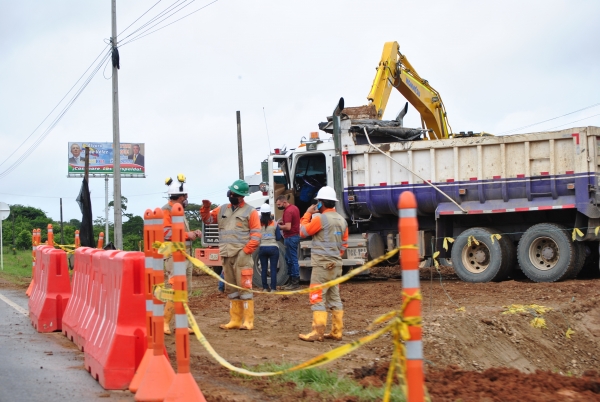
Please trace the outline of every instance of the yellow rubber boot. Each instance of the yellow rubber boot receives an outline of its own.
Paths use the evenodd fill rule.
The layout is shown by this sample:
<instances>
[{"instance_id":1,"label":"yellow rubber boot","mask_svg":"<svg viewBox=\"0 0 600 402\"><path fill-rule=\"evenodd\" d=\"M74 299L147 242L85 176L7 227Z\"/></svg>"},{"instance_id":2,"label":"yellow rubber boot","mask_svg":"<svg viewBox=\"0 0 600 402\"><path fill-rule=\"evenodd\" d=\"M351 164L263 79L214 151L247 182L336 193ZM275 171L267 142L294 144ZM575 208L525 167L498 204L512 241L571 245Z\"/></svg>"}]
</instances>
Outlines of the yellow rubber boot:
<instances>
[{"instance_id":1,"label":"yellow rubber boot","mask_svg":"<svg viewBox=\"0 0 600 402\"><path fill-rule=\"evenodd\" d=\"M240 329L243 330L253 330L254 314L254 300L250 299L250 300L242 300L243 312L243 323Z\"/></svg>"},{"instance_id":2,"label":"yellow rubber boot","mask_svg":"<svg viewBox=\"0 0 600 402\"><path fill-rule=\"evenodd\" d=\"M225 324L221 324L219 327L222 329L239 329L242 323L243 305L243 300L230 300L230 319L229 323Z\"/></svg>"},{"instance_id":3,"label":"yellow rubber boot","mask_svg":"<svg viewBox=\"0 0 600 402\"><path fill-rule=\"evenodd\" d=\"M164 307L164 334L170 335L171 333L170 326L170 322L174 314L174 303L171 301L167 301Z\"/></svg>"},{"instance_id":4,"label":"yellow rubber boot","mask_svg":"<svg viewBox=\"0 0 600 402\"><path fill-rule=\"evenodd\" d=\"M342 340L343 322L343 310L332 310L332 328L331 332L324 335L324 338L329 339L338 340L336 341Z\"/></svg>"},{"instance_id":5,"label":"yellow rubber boot","mask_svg":"<svg viewBox=\"0 0 600 402\"><path fill-rule=\"evenodd\" d=\"M324 332L327 324L327 320L328 314L326 311L314 311L313 316L312 331L307 334L299 334L299 339L305 341L312 342L316 341L323 342L324 338Z\"/></svg>"}]
</instances>

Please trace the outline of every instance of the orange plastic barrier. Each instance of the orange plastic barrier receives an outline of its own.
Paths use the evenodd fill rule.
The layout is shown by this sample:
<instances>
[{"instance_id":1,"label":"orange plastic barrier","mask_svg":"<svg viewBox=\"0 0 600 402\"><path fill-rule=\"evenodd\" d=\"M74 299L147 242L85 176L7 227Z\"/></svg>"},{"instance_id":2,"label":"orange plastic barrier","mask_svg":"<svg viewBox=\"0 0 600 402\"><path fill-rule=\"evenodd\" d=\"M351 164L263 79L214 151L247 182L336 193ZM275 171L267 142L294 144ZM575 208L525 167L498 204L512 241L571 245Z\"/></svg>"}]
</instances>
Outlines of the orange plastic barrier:
<instances>
[{"instance_id":1,"label":"orange plastic barrier","mask_svg":"<svg viewBox=\"0 0 600 402\"><path fill-rule=\"evenodd\" d=\"M52 246L41 245L36 248L36 266L33 289L28 303L30 320L38 332L49 332L60 331L62 327L62 317L71 295L71 291L66 252L60 249L56 249Z\"/></svg>"},{"instance_id":2,"label":"orange plastic barrier","mask_svg":"<svg viewBox=\"0 0 600 402\"><path fill-rule=\"evenodd\" d=\"M180 301L175 301L175 328L177 360L177 373L173 382L170 387L164 400L166 402L184 401L197 402L206 402L204 397L190 371L190 350L188 325L188 321L184 306L184 302ZM186 303L187 301L186 258L180 250L173 253L174 271L174 279L173 290L177 293L184 295ZM175 204L172 209L172 240L176 243L185 241L184 234L185 229L184 224L184 212L183 207L179 204Z\"/></svg>"},{"instance_id":3,"label":"orange plastic barrier","mask_svg":"<svg viewBox=\"0 0 600 402\"><path fill-rule=\"evenodd\" d=\"M78 248L81 246L80 239L80 234L79 230L76 230L75 233L75 247Z\"/></svg>"},{"instance_id":4,"label":"orange plastic barrier","mask_svg":"<svg viewBox=\"0 0 600 402\"><path fill-rule=\"evenodd\" d=\"M141 367L137 370L141 377L138 384L131 384L138 387L134 399L139 402L150 402L157 401L162 402L175 377L175 373L168 359L164 345L164 304L152 294L152 314L151 319L153 352L150 357L144 356L147 360L145 368ZM146 251L150 251L147 255L146 268L152 263L153 271L150 285L152 289L155 285L164 283L163 256L159 254L157 249L152 248L153 241L164 242L163 221L163 210L157 207L153 212L148 210L145 214L145 225L144 242Z\"/></svg>"},{"instance_id":5,"label":"orange plastic barrier","mask_svg":"<svg viewBox=\"0 0 600 402\"><path fill-rule=\"evenodd\" d=\"M102 249L104 244L104 232L100 232L98 241L97 246L98 249Z\"/></svg>"},{"instance_id":6,"label":"orange plastic barrier","mask_svg":"<svg viewBox=\"0 0 600 402\"><path fill-rule=\"evenodd\" d=\"M32 279L26 291L26 296L30 296L33 289L34 284L36 257L36 247L40 244L41 240L41 229L33 229L32 234Z\"/></svg>"},{"instance_id":7,"label":"orange plastic barrier","mask_svg":"<svg viewBox=\"0 0 600 402\"><path fill-rule=\"evenodd\" d=\"M92 284L94 280L92 265L92 255L100 251L93 248L83 247L75 250L74 257L74 265L72 279L72 293L70 301L63 316L62 327L62 333L83 351L85 347L85 330L90 321L94 311L94 308L91 303L92 289Z\"/></svg>"},{"instance_id":8,"label":"orange plastic barrier","mask_svg":"<svg viewBox=\"0 0 600 402\"><path fill-rule=\"evenodd\" d=\"M144 254L140 252L130 252L107 250L98 250L92 256L92 277L89 320L84 328L85 346L85 366L92 376L106 389L127 389L142 358L146 348L145 307L145 302L142 284L144 269Z\"/></svg>"},{"instance_id":9,"label":"orange plastic barrier","mask_svg":"<svg viewBox=\"0 0 600 402\"><path fill-rule=\"evenodd\" d=\"M48 224L47 229L47 245L52 246L54 246L54 239L53 228L52 224Z\"/></svg>"},{"instance_id":10,"label":"orange plastic barrier","mask_svg":"<svg viewBox=\"0 0 600 402\"><path fill-rule=\"evenodd\" d=\"M418 244L418 225L415 196L412 192L405 191L400 196L398 204L399 212L399 230L401 247L406 246L401 252L401 261L403 294L412 296L420 292L419 265L418 249L414 247ZM410 334L410 340L405 341L406 354L407 402L424 402L423 346L422 341L422 327L409 325L408 330ZM404 310L404 318L421 317L421 300L411 299ZM402 295L404 304L406 296Z\"/></svg>"}]
</instances>

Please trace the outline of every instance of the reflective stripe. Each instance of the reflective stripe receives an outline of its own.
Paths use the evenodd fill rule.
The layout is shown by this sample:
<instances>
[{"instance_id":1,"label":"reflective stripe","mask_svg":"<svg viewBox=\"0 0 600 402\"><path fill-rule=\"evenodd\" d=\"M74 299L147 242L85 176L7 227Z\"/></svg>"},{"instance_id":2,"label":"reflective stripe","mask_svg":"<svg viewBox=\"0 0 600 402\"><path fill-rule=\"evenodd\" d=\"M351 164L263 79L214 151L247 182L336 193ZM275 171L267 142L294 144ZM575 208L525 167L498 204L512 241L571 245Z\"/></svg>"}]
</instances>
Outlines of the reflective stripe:
<instances>
[{"instance_id":1,"label":"reflective stripe","mask_svg":"<svg viewBox=\"0 0 600 402\"><path fill-rule=\"evenodd\" d=\"M175 328L187 328L188 324L187 316L184 314L176 314L175 317Z\"/></svg>"},{"instance_id":2,"label":"reflective stripe","mask_svg":"<svg viewBox=\"0 0 600 402\"><path fill-rule=\"evenodd\" d=\"M262 231L259 229L250 229L250 233L259 233Z\"/></svg>"},{"instance_id":3,"label":"reflective stripe","mask_svg":"<svg viewBox=\"0 0 600 402\"><path fill-rule=\"evenodd\" d=\"M327 256L339 257L340 256L340 252L335 250L326 250L312 249L311 252L311 254Z\"/></svg>"},{"instance_id":4,"label":"reflective stripe","mask_svg":"<svg viewBox=\"0 0 600 402\"><path fill-rule=\"evenodd\" d=\"M173 265L174 268L173 269L174 275L186 275L186 262L174 262Z\"/></svg>"},{"instance_id":5,"label":"reflective stripe","mask_svg":"<svg viewBox=\"0 0 600 402\"><path fill-rule=\"evenodd\" d=\"M239 292L233 292L235 293L231 293L227 295L229 299L238 299L239 297Z\"/></svg>"},{"instance_id":6,"label":"reflective stripe","mask_svg":"<svg viewBox=\"0 0 600 402\"><path fill-rule=\"evenodd\" d=\"M162 256L159 258L154 258L153 270L156 271L162 271L164 266Z\"/></svg>"},{"instance_id":7,"label":"reflective stripe","mask_svg":"<svg viewBox=\"0 0 600 402\"><path fill-rule=\"evenodd\" d=\"M399 217L402 218L413 218L417 217L417 212L415 208L411 208L407 209L399 209Z\"/></svg>"},{"instance_id":8,"label":"reflective stripe","mask_svg":"<svg viewBox=\"0 0 600 402\"><path fill-rule=\"evenodd\" d=\"M164 316L164 305L161 303L157 304L154 304L153 307L153 315L156 317L160 317Z\"/></svg>"},{"instance_id":9,"label":"reflective stripe","mask_svg":"<svg viewBox=\"0 0 600 402\"><path fill-rule=\"evenodd\" d=\"M154 266L154 258L152 257L145 257L145 267L148 268L153 268Z\"/></svg>"},{"instance_id":10,"label":"reflective stripe","mask_svg":"<svg viewBox=\"0 0 600 402\"><path fill-rule=\"evenodd\" d=\"M152 300L146 300L146 311L148 311L152 312L154 308L154 304Z\"/></svg>"},{"instance_id":11,"label":"reflective stripe","mask_svg":"<svg viewBox=\"0 0 600 402\"><path fill-rule=\"evenodd\" d=\"M172 222L175 223L183 223L184 221L184 216L172 216Z\"/></svg>"},{"instance_id":12,"label":"reflective stripe","mask_svg":"<svg viewBox=\"0 0 600 402\"><path fill-rule=\"evenodd\" d=\"M163 231L164 233L164 240L166 241L170 241L172 236L172 232L171 227L165 227Z\"/></svg>"},{"instance_id":13,"label":"reflective stripe","mask_svg":"<svg viewBox=\"0 0 600 402\"><path fill-rule=\"evenodd\" d=\"M306 228L303 226L300 227L300 232L302 236L303 237L307 237L308 235Z\"/></svg>"},{"instance_id":14,"label":"reflective stripe","mask_svg":"<svg viewBox=\"0 0 600 402\"><path fill-rule=\"evenodd\" d=\"M404 289L411 288L415 289L416 288L420 288L419 271L420 270L415 269L413 270L402 270L402 286Z\"/></svg>"},{"instance_id":15,"label":"reflective stripe","mask_svg":"<svg viewBox=\"0 0 600 402\"><path fill-rule=\"evenodd\" d=\"M422 360L423 358L423 348L422 341L412 341L408 340L410 341L405 341L406 354L406 358L409 360Z\"/></svg>"}]
</instances>

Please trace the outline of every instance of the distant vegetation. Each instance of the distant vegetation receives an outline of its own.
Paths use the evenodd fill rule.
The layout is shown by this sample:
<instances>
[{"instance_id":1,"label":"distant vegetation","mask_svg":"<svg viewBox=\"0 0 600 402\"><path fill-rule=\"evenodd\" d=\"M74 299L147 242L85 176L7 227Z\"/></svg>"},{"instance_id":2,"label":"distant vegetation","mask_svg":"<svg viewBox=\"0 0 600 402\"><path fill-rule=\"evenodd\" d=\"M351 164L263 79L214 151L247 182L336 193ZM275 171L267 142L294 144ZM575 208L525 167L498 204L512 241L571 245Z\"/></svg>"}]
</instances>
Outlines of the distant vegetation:
<instances>
[{"instance_id":1,"label":"distant vegetation","mask_svg":"<svg viewBox=\"0 0 600 402\"><path fill-rule=\"evenodd\" d=\"M37 228L42 229L42 241L47 241L47 225L52 223L55 242L61 244L74 244L75 231L80 229L81 221L74 219L63 222L61 231L61 223L53 220L47 216L46 212L34 207L15 204L10 206L11 212L9 217L2 222L2 241L5 253L10 252L13 247L19 250L31 250L32 229ZM124 219L122 227L123 237L123 249L129 251L138 251L143 238L143 217L127 213L127 198L123 197L121 205ZM190 230L201 229L201 219L199 214L200 204L189 204L185 212L190 225ZM99 216L94 221L94 236L97 242L100 232L105 232L105 218ZM114 228L112 222L109 222L109 235L105 237L105 245L113 239ZM200 240L196 240L194 246L200 246ZM64 239L61 243L61 232ZM113 201L108 206L114 206Z\"/></svg>"}]
</instances>

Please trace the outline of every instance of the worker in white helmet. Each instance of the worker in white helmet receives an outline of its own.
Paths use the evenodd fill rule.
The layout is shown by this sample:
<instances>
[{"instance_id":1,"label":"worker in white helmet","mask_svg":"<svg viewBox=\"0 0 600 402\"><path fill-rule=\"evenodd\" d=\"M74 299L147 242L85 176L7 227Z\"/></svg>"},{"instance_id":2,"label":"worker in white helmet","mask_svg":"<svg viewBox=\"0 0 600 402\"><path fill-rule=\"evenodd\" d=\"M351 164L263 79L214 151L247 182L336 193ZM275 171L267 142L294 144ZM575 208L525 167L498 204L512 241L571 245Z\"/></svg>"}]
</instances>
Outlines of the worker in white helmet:
<instances>
[{"instance_id":1,"label":"worker in white helmet","mask_svg":"<svg viewBox=\"0 0 600 402\"><path fill-rule=\"evenodd\" d=\"M328 185L320 189L316 197L317 204L310 206L300 221L300 237L305 238L312 235L311 260L312 271L310 286L314 287L340 277L342 273L342 257L347 247L348 231L347 222L335 209L335 204L337 200L335 190ZM335 286L315 291L309 293L309 299L312 306L313 316L312 331L307 334L298 334L301 340L312 342L327 339L341 340L343 327L343 306L339 291L339 284ZM330 333L325 334L328 315L327 309L332 310L332 329Z\"/></svg>"},{"instance_id":2,"label":"worker in white helmet","mask_svg":"<svg viewBox=\"0 0 600 402\"><path fill-rule=\"evenodd\" d=\"M178 174L178 184L169 178L164 182L169 186L168 189L169 202L162 207L163 213L163 223L164 241L168 242L172 242L172 207L177 203L181 204L184 209L188 204L188 194L185 185L185 175ZM184 214L184 222L185 228L184 237L186 252L192 256L192 242L202 234L200 230L191 231L189 227L189 223ZM174 314L174 305L172 301L168 301L165 305L164 314L164 334L171 334L171 332L169 324ZM169 256L165 261L165 281L172 286L173 282L173 272L174 266L173 257ZM193 264L188 260L186 260L186 267L187 289L189 294L192 289L192 280Z\"/></svg>"}]
</instances>

